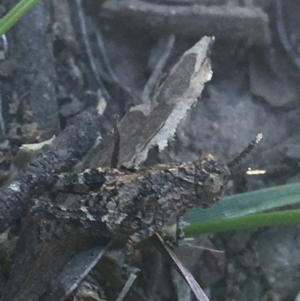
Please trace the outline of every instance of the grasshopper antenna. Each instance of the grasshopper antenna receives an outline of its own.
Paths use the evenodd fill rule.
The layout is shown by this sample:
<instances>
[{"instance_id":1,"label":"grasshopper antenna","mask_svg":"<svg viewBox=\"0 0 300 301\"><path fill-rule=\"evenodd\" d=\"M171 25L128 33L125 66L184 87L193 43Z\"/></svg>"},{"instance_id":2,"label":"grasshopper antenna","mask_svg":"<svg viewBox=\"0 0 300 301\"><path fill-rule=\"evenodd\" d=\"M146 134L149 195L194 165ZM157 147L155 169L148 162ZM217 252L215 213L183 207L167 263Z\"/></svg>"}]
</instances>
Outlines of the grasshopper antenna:
<instances>
[{"instance_id":1,"label":"grasshopper antenna","mask_svg":"<svg viewBox=\"0 0 300 301\"><path fill-rule=\"evenodd\" d=\"M259 143L263 137L263 135L264 134L261 133L257 134L254 140L239 154L231 161L226 165L230 168L231 168L238 164L254 149Z\"/></svg>"}]
</instances>

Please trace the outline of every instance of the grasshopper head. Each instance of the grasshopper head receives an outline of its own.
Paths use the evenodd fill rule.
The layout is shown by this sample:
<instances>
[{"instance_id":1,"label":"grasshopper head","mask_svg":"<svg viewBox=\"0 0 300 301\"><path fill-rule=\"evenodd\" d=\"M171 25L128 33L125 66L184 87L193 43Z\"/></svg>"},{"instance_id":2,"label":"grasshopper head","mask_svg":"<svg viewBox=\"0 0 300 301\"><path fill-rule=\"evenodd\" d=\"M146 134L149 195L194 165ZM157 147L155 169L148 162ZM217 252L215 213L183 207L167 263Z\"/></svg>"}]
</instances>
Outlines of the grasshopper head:
<instances>
[{"instance_id":1,"label":"grasshopper head","mask_svg":"<svg viewBox=\"0 0 300 301\"><path fill-rule=\"evenodd\" d=\"M205 155L201 157L194 162L195 168L194 182L196 198L196 205L204 208L212 205L222 197L228 186L228 181L231 174L231 169L242 161L248 154L252 152L261 140L263 136L262 133L256 135L254 140L250 142L248 146L241 152L231 161L227 165L219 163L211 154Z\"/></svg>"},{"instance_id":2,"label":"grasshopper head","mask_svg":"<svg viewBox=\"0 0 300 301\"><path fill-rule=\"evenodd\" d=\"M198 158L194 163L195 167L195 179L194 183L195 187L195 192L197 201L196 205L205 208L210 206L219 200L227 189L228 184L228 180L230 176L230 170L225 164L221 164L210 154Z\"/></svg>"}]
</instances>

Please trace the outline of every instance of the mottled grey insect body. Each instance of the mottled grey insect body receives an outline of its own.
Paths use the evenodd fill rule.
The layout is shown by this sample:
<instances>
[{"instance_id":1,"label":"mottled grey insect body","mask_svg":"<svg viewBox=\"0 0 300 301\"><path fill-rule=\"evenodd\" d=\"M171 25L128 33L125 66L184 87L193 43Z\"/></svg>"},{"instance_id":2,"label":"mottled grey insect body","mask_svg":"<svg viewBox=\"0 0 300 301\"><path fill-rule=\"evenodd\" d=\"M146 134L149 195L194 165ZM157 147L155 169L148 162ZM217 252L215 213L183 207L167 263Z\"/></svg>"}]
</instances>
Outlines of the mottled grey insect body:
<instances>
[{"instance_id":1,"label":"mottled grey insect body","mask_svg":"<svg viewBox=\"0 0 300 301\"><path fill-rule=\"evenodd\" d=\"M135 240L142 240L152 235L173 218L177 218L177 238L183 236L183 216L188 209L195 206L206 208L216 202L222 197L228 186L228 180L230 176L230 168L239 163L261 140L263 134L258 134L254 140L233 160L228 165L219 163L217 159L209 154L201 157L195 161L178 164L162 164L134 171L105 168L86 170L82 173L69 173L59 175L53 179L53 187L67 187L68 192L72 193L72 188L77 191L78 185L93 188L97 187L96 191L90 192L84 197L68 208L40 202L35 205L31 211L35 212L40 211L48 213L52 217L67 221L67 227L60 221L56 227L53 221L43 223L49 228L58 228L63 226L71 231L91 231L101 235L110 237L129 236ZM49 234L46 230L42 229L44 233ZM58 232L62 233L61 228Z\"/></svg>"},{"instance_id":2,"label":"mottled grey insect body","mask_svg":"<svg viewBox=\"0 0 300 301\"><path fill-rule=\"evenodd\" d=\"M58 218L73 220L80 220L94 228L99 223L106 226L100 228L105 230L104 236L110 236L114 237L127 235L128 236L135 235L139 240L149 237L162 228L165 223L175 217L183 216L188 209L195 206L208 207L220 199L226 190L230 172L226 165L220 163L211 155L206 155L193 162L189 162L178 164L170 164L158 165L135 172L128 172L116 174L116 178L103 184L97 192L91 192L70 208L65 208L42 203L35 204L34 211L45 211ZM64 178L66 183L70 183L69 178L72 174L66 174L59 177L60 185ZM82 183L83 178L81 174L79 178ZM106 172L102 168L99 172ZM72 173L73 183L75 179ZM93 170L94 175L97 170Z\"/></svg>"}]
</instances>

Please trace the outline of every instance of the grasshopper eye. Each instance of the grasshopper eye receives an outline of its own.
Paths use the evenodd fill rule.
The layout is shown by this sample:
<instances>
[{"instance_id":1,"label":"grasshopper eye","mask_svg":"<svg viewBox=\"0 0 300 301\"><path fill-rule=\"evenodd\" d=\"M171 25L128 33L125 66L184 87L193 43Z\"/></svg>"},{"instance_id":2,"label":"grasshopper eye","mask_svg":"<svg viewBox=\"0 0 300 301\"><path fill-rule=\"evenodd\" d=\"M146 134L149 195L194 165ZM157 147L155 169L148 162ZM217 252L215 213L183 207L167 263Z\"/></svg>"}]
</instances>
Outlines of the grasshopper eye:
<instances>
[{"instance_id":1,"label":"grasshopper eye","mask_svg":"<svg viewBox=\"0 0 300 301\"><path fill-rule=\"evenodd\" d=\"M213 204L220 199L223 195L227 188L228 180L230 172L226 165L221 164L211 155L206 155L195 162L195 190L197 201L197 206L207 207Z\"/></svg>"},{"instance_id":2,"label":"grasshopper eye","mask_svg":"<svg viewBox=\"0 0 300 301\"><path fill-rule=\"evenodd\" d=\"M203 184L204 189L208 191L208 193L212 194L213 195L224 192L223 191L223 189L225 180L223 176L223 175L218 174L214 173L216 174L210 174L208 178L204 181L204 186Z\"/></svg>"}]
</instances>

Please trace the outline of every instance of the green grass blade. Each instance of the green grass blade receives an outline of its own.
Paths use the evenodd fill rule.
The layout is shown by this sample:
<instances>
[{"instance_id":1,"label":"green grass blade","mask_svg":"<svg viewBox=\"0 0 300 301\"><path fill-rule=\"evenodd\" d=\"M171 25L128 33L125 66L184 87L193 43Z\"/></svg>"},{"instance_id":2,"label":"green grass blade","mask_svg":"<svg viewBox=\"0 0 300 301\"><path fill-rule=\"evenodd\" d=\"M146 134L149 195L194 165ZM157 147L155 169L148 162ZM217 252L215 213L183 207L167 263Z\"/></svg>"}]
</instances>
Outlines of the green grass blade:
<instances>
[{"instance_id":1,"label":"green grass blade","mask_svg":"<svg viewBox=\"0 0 300 301\"><path fill-rule=\"evenodd\" d=\"M247 229L251 228L271 226L278 225L284 225L298 223L300 222L300 209L296 209L294 210L288 210L276 212L264 213L256 214L220 220L215 220L207 221L200 223L194 223L185 227L185 234L188 236L192 236L207 233L223 232L225 231Z\"/></svg>"},{"instance_id":2,"label":"green grass blade","mask_svg":"<svg viewBox=\"0 0 300 301\"><path fill-rule=\"evenodd\" d=\"M224 198L213 206L207 209L195 208L188 212L185 219L189 224L200 223L206 221L221 220L229 218L238 217L261 212L263 211L275 209L284 206L294 204L300 202L300 183L294 183L285 185L254 191L248 193L240 194Z\"/></svg>"},{"instance_id":3,"label":"green grass blade","mask_svg":"<svg viewBox=\"0 0 300 301\"><path fill-rule=\"evenodd\" d=\"M13 7L0 21L0 36L7 32L16 22L34 6L40 0L21 0L18 4Z\"/></svg>"}]
</instances>

